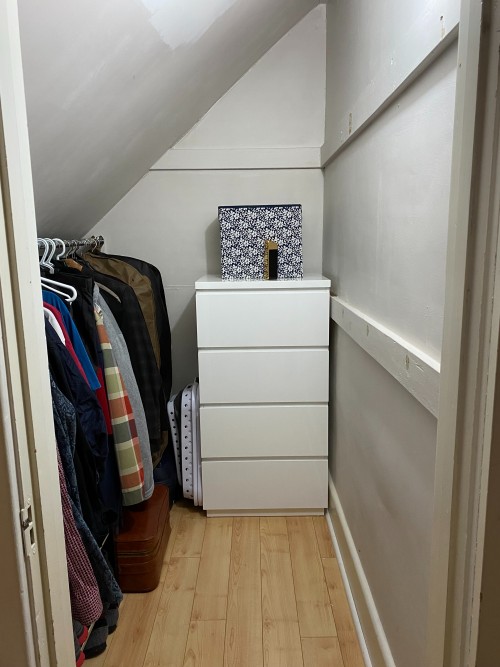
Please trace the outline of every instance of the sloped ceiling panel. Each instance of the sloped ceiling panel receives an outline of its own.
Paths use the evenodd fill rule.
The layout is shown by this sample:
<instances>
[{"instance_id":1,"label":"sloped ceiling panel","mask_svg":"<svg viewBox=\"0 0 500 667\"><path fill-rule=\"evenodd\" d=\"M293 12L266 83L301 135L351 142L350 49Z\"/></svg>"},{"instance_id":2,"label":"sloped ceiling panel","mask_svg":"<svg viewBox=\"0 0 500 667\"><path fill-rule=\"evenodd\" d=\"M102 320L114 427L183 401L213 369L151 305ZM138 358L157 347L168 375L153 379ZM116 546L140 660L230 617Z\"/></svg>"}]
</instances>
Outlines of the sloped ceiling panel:
<instances>
[{"instance_id":1,"label":"sloped ceiling panel","mask_svg":"<svg viewBox=\"0 0 500 667\"><path fill-rule=\"evenodd\" d=\"M78 237L90 230L148 170L165 151L179 140L208 110L263 54L313 7L319 0L73 0L69 2L46 0L42 4L31 1L19 3L25 81L38 229L40 234Z\"/></svg>"},{"instance_id":2,"label":"sloped ceiling panel","mask_svg":"<svg viewBox=\"0 0 500 667\"><path fill-rule=\"evenodd\" d=\"M265 54L208 112L174 147L174 149L249 148L304 147L321 147L324 142L325 117L326 49L326 5L318 5Z\"/></svg>"}]
</instances>

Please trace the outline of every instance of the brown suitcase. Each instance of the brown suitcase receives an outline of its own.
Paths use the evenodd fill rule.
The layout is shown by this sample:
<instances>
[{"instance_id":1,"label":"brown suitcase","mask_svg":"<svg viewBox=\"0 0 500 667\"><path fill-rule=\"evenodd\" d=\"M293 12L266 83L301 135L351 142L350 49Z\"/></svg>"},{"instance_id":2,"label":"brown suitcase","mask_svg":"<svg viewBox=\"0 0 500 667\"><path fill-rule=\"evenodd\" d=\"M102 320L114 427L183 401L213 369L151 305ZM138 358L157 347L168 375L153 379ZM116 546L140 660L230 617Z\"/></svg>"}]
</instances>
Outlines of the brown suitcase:
<instances>
[{"instance_id":1,"label":"brown suitcase","mask_svg":"<svg viewBox=\"0 0 500 667\"><path fill-rule=\"evenodd\" d=\"M142 592L150 591L156 588L159 583L165 551L171 531L169 517L169 498L168 487L158 483L151 498L136 506L125 508L123 514L124 524L115 541L118 579L121 588L125 593Z\"/></svg>"}]
</instances>

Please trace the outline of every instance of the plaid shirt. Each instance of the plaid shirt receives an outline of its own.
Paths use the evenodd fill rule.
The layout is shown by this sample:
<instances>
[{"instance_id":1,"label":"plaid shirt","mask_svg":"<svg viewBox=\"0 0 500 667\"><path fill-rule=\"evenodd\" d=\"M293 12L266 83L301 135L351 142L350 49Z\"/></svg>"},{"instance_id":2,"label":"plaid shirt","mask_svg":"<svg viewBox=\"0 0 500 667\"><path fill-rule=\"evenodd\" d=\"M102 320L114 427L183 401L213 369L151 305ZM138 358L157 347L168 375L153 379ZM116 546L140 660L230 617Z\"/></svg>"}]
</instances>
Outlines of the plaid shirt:
<instances>
[{"instance_id":1,"label":"plaid shirt","mask_svg":"<svg viewBox=\"0 0 500 667\"><path fill-rule=\"evenodd\" d=\"M134 417L129 398L120 370L117 365L104 323L103 314L99 306L95 304L94 309L98 335L104 360L105 378L117 461L121 485L123 504L127 506L143 502L144 474L140 446Z\"/></svg>"}]
</instances>

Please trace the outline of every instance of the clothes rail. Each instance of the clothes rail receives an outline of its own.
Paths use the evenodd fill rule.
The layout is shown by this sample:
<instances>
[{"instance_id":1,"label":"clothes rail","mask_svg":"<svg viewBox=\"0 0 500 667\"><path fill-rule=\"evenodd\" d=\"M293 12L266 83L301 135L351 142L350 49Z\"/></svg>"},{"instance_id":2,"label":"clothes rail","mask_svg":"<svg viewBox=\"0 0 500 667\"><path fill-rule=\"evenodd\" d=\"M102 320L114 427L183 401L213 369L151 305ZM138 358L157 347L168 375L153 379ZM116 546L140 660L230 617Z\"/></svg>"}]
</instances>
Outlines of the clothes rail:
<instances>
[{"instance_id":1,"label":"clothes rail","mask_svg":"<svg viewBox=\"0 0 500 667\"><path fill-rule=\"evenodd\" d=\"M98 236L94 236L82 239L65 240L58 238L42 238L36 239L39 245L46 241L50 243L54 250L63 250L72 251L83 248L97 249L101 249L104 244L104 237L100 235Z\"/></svg>"}]
</instances>

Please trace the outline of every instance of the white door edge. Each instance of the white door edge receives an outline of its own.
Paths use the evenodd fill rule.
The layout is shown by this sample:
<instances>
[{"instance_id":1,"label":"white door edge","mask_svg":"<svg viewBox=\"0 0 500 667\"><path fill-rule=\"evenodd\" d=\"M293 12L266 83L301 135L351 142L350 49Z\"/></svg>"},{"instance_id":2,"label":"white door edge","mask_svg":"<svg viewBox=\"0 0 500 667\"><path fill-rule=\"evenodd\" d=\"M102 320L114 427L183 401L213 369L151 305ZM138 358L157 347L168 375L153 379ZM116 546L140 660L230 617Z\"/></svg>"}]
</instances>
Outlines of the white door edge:
<instances>
[{"instance_id":1,"label":"white door edge","mask_svg":"<svg viewBox=\"0 0 500 667\"><path fill-rule=\"evenodd\" d=\"M3 206L0 216L0 291L2 330L6 372L2 385L2 393L8 396L13 453L15 457L18 492L12 487L11 506L19 511L24 504L31 503L34 547L29 549L22 566L25 570L32 622L24 631L33 637L36 665L43 667L66 667L75 661L58 472L42 308L36 245L36 227L19 30L16 0L0 0L0 170ZM4 402L2 413L4 421L7 416ZM10 664L24 664L13 659Z\"/></svg>"},{"instance_id":2,"label":"white door edge","mask_svg":"<svg viewBox=\"0 0 500 667\"><path fill-rule=\"evenodd\" d=\"M434 507L428 614L428 667L472 667L475 663L481 575L484 543L484 520L492 420L492 398L498 389L495 385L500 317L500 279L497 261L499 249L498 178L497 166L499 109L497 101L499 62L500 8L492 1L462 0L461 6L447 262L445 308L434 491Z\"/></svg>"}]
</instances>

